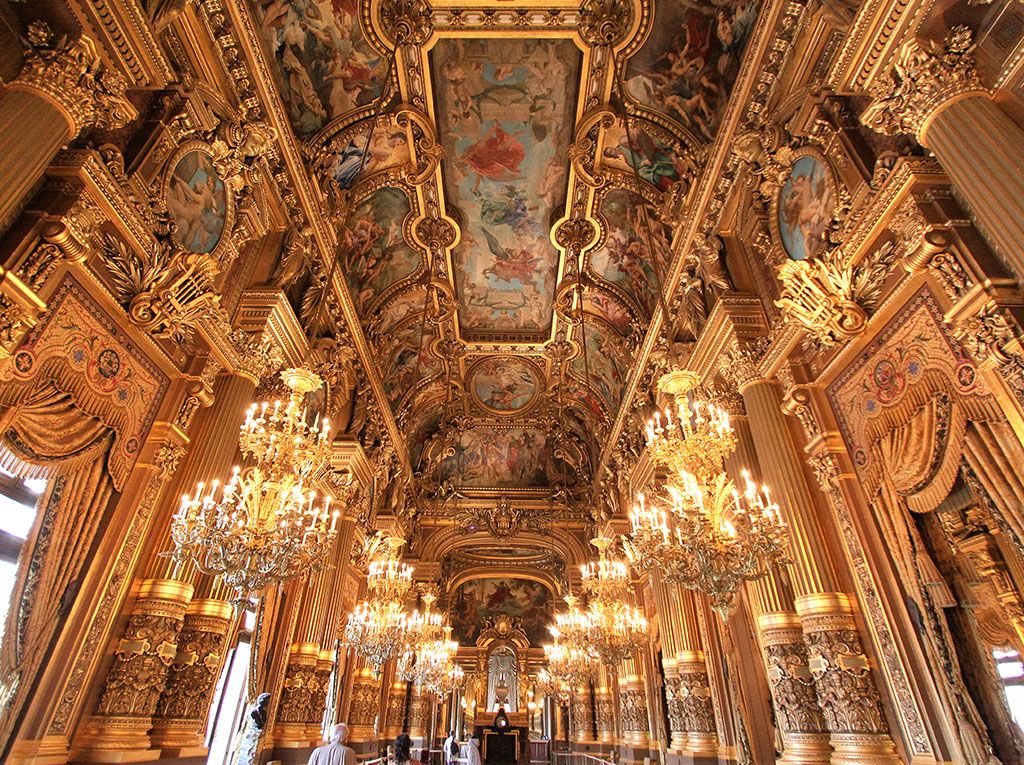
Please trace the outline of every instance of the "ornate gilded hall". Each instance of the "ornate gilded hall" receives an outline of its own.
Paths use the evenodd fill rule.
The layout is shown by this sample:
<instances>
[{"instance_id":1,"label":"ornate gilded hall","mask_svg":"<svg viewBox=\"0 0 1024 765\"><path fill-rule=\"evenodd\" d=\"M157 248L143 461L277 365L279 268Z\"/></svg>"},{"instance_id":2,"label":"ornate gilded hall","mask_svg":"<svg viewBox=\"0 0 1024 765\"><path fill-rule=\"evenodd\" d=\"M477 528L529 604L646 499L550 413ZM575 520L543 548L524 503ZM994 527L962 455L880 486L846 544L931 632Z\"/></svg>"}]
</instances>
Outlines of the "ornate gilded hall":
<instances>
[{"instance_id":1,"label":"ornate gilded hall","mask_svg":"<svg viewBox=\"0 0 1024 765\"><path fill-rule=\"evenodd\" d=\"M1013 765L1024 762L1024 5L1018 0L0 0L0 763L84 763L436 765Z\"/></svg>"}]
</instances>

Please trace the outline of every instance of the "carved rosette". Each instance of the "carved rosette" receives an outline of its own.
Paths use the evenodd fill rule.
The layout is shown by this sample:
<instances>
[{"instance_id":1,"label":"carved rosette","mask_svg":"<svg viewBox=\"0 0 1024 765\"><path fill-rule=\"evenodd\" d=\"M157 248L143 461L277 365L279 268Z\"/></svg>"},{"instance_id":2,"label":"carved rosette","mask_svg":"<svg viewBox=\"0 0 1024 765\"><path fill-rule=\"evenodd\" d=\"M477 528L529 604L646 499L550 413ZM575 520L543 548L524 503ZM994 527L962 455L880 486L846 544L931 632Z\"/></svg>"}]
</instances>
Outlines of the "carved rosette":
<instances>
[{"instance_id":1,"label":"carved rosette","mask_svg":"<svg viewBox=\"0 0 1024 765\"><path fill-rule=\"evenodd\" d=\"M914 38L904 45L887 78L876 81L870 90L874 100L861 116L862 123L873 130L887 134L911 134L923 143L928 125L946 104L964 96L974 94L987 95L988 91L981 83L975 68L973 32L967 26L957 25L952 28L943 43L924 46Z\"/></svg>"},{"instance_id":2,"label":"carved rosette","mask_svg":"<svg viewBox=\"0 0 1024 765\"><path fill-rule=\"evenodd\" d=\"M579 32L586 43L594 46L603 45L615 45L622 41L629 29L632 18L633 3L628 0L586 0L581 8Z\"/></svg>"},{"instance_id":3,"label":"carved rosette","mask_svg":"<svg viewBox=\"0 0 1024 765\"><path fill-rule=\"evenodd\" d=\"M810 670L807 648L797 619L791 615L775 614L765 614L761 620L761 632L766 658L767 671L778 726L785 738L790 734L823 734L827 732L826 724L818 703L814 679Z\"/></svg>"},{"instance_id":4,"label":"carved rosette","mask_svg":"<svg viewBox=\"0 0 1024 765\"><path fill-rule=\"evenodd\" d=\"M126 97L127 82L119 73L104 68L94 42L84 34L75 40L58 39L44 22L38 21L29 25L27 32L28 49L20 75L9 87L37 92L60 108L69 123L73 136L88 128L113 129L124 127L138 115L136 109Z\"/></svg>"},{"instance_id":5,"label":"carved rosette","mask_svg":"<svg viewBox=\"0 0 1024 765\"><path fill-rule=\"evenodd\" d=\"M224 660L231 623L232 612L230 604L215 600L197 600L192 603L184 619L184 625L178 637L178 649L161 694L154 719L154 729L151 737L155 745L170 746L200 745L203 740L207 716L215 687Z\"/></svg>"},{"instance_id":6,"label":"carved rosette","mask_svg":"<svg viewBox=\"0 0 1024 765\"><path fill-rule=\"evenodd\" d=\"M149 727L172 663L176 655L179 634L183 626L185 610L192 593L191 585L171 580L146 580L141 587L139 596L124 633L114 650L114 662L107 674L103 690L96 707L99 726L104 747L125 745L146 733Z\"/></svg>"}]
</instances>

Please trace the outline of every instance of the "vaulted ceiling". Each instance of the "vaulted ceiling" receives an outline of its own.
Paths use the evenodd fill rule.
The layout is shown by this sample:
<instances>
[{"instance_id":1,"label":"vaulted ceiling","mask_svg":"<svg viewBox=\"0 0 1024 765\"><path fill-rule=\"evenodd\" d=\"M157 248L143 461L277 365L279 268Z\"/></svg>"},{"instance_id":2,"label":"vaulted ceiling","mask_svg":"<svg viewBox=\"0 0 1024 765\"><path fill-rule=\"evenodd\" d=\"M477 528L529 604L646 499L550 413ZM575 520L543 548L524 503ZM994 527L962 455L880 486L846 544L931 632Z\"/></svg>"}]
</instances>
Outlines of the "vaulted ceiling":
<instances>
[{"instance_id":1,"label":"vaulted ceiling","mask_svg":"<svg viewBox=\"0 0 1024 765\"><path fill-rule=\"evenodd\" d=\"M424 488L436 493L496 493L541 497L589 485L604 440L622 403L626 381L673 259L674 226L684 220L687 198L717 133L758 14L757 0L719 0L713 3L637 0L531 3L482 2L461 7L442 0L254 0L253 6L280 97L338 234L337 269L342 275L395 419L406 435L410 464ZM688 316L707 310L697 289Z\"/></svg>"}]
</instances>

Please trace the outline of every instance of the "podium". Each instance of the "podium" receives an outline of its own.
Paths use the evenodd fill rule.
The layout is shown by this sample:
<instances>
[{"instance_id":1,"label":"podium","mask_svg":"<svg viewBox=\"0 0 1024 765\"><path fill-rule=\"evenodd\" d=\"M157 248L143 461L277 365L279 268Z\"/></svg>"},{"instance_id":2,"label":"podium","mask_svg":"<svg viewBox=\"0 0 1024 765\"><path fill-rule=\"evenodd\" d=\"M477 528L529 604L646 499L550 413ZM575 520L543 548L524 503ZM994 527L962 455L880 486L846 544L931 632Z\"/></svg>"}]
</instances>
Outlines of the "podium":
<instances>
[{"instance_id":1,"label":"podium","mask_svg":"<svg viewBox=\"0 0 1024 765\"><path fill-rule=\"evenodd\" d=\"M500 727L491 725L477 728L475 734L481 740L481 757L484 765L514 765L525 762L527 755L528 729L519 727Z\"/></svg>"}]
</instances>

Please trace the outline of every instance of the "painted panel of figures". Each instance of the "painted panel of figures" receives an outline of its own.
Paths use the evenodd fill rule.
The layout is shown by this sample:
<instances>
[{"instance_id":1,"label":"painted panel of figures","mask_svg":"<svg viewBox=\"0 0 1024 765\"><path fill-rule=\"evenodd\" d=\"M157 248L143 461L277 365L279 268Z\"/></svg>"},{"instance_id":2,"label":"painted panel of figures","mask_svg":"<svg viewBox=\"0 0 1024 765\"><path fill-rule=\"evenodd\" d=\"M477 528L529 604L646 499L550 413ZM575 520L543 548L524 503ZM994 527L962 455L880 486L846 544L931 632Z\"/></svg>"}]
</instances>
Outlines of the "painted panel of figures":
<instances>
[{"instance_id":1,"label":"painted panel of figures","mask_svg":"<svg viewBox=\"0 0 1024 765\"><path fill-rule=\"evenodd\" d=\"M504 615L520 620L524 632L532 645L539 645L549 639L547 627L553 617L553 599L550 591L544 584L531 580L512 578L488 578L471 580L460 585L450 600L450 612L454 639L463 645L474 645L485 625L487 619Z\"/></svg>"},{"instance_id":2,"label":"painted panel of figures","mask_svg":"<svg viewBox=\"0 0 1024 765\"><path fill-rule=\"evenodd\" d=\"M535 368L527 362L513 357L494 357L474 366L470 373L470 388L478 401L486 408L503 413L511 413L520 411L532 403L538 392L539 382Z\"/></svg>"},{"instance_id":3,"label":"painted panel of figures","mask_svg":"<svg viewBox=\"0 0 1024 765\"><path fill-rule=\"evenodd\" d=\"M606 195L599 210L607 222L608 230L604 245L590 255L590 267L596 276L614 285L629 295L638 306L650 312L656 300L655 288L664 272L666 255L670 252L666 227L656 221L654 212L648 208L649 231L641 210L642 198L625 190L616 189ZM649 235L658 263L649 256L645 237Z\"/></svg>"},{"instance_id":4,"label":"painted panel of figures","mask_svg":"<svg viewBox=\"0 0 1024 765\"><path fill-rule=\"evenodd\" d=\"M178 160L170 176L166 202L167 209L174 220L174 239L183 249L196 253L208 253L214 250L222 238L227 212L227 199L225 187L214 166L210 155L201 150L194 150L186 153Z\"/></svg>"},{"instance_id":5,"label":"painted panel of figures","mask_svg":"<svg viewBox=\"0 0 1024 765\"><path fill-rule=\"evenodd\" d=\"M710 142L715 136L728 98L739 71L740 62L757 18L758 6L755 0L718 0L712 3L697 3L692 0L656 3L652 29L644 45L628 62L625 74L625 83L628 93L643 105L665 112L696 136Z\"/></svg>"},{"instance_id":6,"label":"painted panel of figures","mask_svg":"<svg viewBox=\"0 0 1024 765\"><path fill-rule=\"evenodd\" d=\"M628 134L620 121L605 132L605 147L602 153L603 165L631 175L638 174L641 178L662 191L666 191L685 175L686 167L680 155L669 145L641 129L631 126Z\"/></svg>"},{"instance_id":7,"label":"painted panel of figures","mask_svg":"<svg viewBox=\"0 0 1024 765\"><path fill-rule=\"evenodd\" d=\"M550 223L563 208L567 174L567 151L571 136L581 55L571 41L525 39L442 40L432 52L439 127L446 155L443 164L448 202L460 210L464 220L461 240L453 254L461 308L461 327L471 332L542 332L550 326L558 253L549 240Z\"/></svg>"},{"instance_id":8,"label":"painted panel of figures","mask_svg":"<svg viewBox=\"0 0 1024 765\"><path fill-rule=\"evenodd\" d=\"M404 129L393 127L384 128L379 126L370 131L356 134L340 145L334 153L330 168L331 177L340 191L352 188L361 176L366 176L392 168L406 166L410 161L410 153L407 137Z\"/></svg>"},{"instance_id":9,"label":"painted panel of figures","mask_svg":"<svg viewBox=\"0 0 1024 765\"><path fill-rule=\"evenodd\" d=\"M381 365L384 387L390 403L395 406L419 380L434 375L440 370L441 362L432 352L431 347L435 339L434 329L430 327L424 332L422 322L415 321L402 327L388 335L386 341L389 351Z\"/></svg>"},{"instance_id":10,"label":"painted panel of figures","mask_svg":"<svg viewBox=\"0 0 1024 765\"><path fill-rule=\"evenodd\" d=\"M586 339L586 356L582 351L572 362L573 373L580 378L585 380L588 370L591 382L606 401L610 412L614 413L617 409L622 396L625 383L625 369L621 340L608 329L596 321L588 321L585 329Z\"/></svg>"},{"instance_id":11,"label":"painted panel of figures","mask_svg":"<svg viewBox=\"0 0 1024 765\"><path fill-rule=\"evenodd\" d=\"M534 428L500 428L478 427L463 432L454 454L441 463L439 479L463 487L512 487L537 488L552 485L565 479L571 469L560 460L555 459L552 445L541 430Z\"/></svg>"},{"instance_id":12,"label":"painted panel of figures","mask_svg":"<svg viewBox=\"0 0 1024 765\"><path fill-rule=\"evenodd\" d=\"M821 161L813 156L801 156L794 163L785 183L779 192L778 209L778 221L779 231L785 251L793 260L804 260L821 254L828 247L828 232L835 213L835 201L828 171Z\"/></svg>"},{"instance_id":13,"label":"painted panel of figures","mask_svg":"<svg viewBox=\"0 0 1024 765\"><path fill-rule=\"evenodd\" d=\"M400 189L387 187L377 191L358 205L347 228L342 231L343 242L340 248L343 270L357 311L364 316L376 297L390 285L412 274L420 264L420 255L408 245L403 234L403 223L410 210L409 200Z\"/></svg>"},{"instance_id":14,"label":"painted panel of figures","mask_svg":"<svg viewBox=\"0 0 1024 765\"><path fill-rule=\"evenodd\" d=\"M280 92L294 130L301 139L311 136L332 120L358 107L367 105L379 96L387 63L367 42L360 29L357 0L256 0L255 5L262 35L273 63Z\"/></svg>"}]
</instances>

